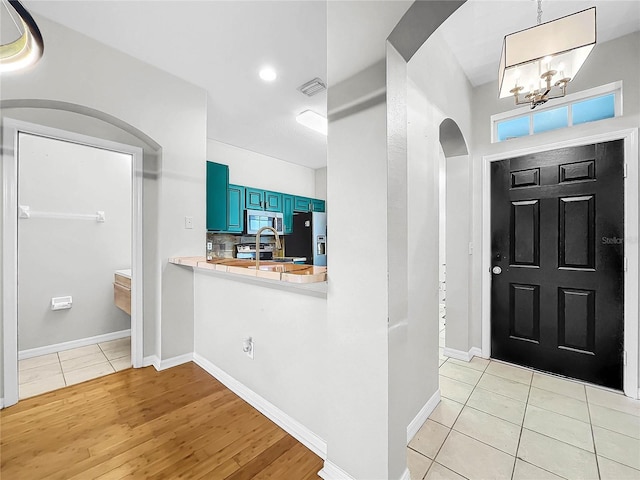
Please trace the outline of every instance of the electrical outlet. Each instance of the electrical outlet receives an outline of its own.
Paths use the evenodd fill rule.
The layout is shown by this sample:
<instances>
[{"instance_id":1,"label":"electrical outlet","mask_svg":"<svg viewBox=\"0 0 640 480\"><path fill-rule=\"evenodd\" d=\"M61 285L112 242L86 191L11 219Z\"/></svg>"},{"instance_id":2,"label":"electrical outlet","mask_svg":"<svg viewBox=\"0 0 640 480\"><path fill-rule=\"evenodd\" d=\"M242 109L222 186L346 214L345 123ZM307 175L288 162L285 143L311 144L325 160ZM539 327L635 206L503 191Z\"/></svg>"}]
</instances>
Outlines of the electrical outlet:
<instances>
[{"instance_id":1,"label":"electrical outlet","mask_svg":"<svg viewBox=\"0 0 640 480\"><path fill-rule=\"evenodd\" d=\"M186 216L185 219L185 229L193 229L193 217Z\"/></svg>"},{"instance_id":2,"label":"electrical outlet","mask_svg":"<svg viewBox=\"0 0 640 480\"><path fill-rule=\"evenodd\" d=\"M243 340L243 350L247 355L249 358L254 359L254 343L252 337L248 337Z\"/></svg>"}]
</instances>

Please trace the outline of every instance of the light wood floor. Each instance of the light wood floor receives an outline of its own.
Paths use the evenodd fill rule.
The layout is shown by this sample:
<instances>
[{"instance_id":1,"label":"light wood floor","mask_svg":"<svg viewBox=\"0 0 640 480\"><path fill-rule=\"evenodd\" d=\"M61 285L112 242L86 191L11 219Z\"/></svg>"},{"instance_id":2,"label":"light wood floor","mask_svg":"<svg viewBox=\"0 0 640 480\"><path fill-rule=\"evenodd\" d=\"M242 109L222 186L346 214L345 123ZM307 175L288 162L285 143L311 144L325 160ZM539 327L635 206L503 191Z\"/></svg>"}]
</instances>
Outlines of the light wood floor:
<instances>
[{"instance_id":1,"label":"light wood floor","mask_svg":"<svg viewBox=\"0 0 640 480\"><path fill-rule=\"evenodd\" d=\"M322 467L322 460L196 365L189 363L160 372L151 367L127 370L25 400L0 412L0 478L5 479L35 480L40 479L82 480L93 479L264 479L268 478L297 480L318 479L317 473Z\"/></svg>"}]
</instances>

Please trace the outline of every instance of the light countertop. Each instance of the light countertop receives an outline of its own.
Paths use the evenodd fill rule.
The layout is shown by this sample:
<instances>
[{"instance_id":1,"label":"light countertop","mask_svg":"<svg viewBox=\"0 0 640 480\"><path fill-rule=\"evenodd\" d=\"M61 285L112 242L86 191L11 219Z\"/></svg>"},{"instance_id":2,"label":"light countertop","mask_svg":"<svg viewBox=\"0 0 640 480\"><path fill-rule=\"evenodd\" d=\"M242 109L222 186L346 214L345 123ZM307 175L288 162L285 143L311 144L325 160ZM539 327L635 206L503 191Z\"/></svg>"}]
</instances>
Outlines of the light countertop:
<instances>
[{"instance_id":1,"label":"light countertop","mask_svg":"<svg viewBox=\"0 0 640 480\"><path fill-rule=\"evenodd\" d=\"M192 257L173 257L168 259L169 263L191 267L195 270L206 272L214 272L222 274L227 278L236 280L251 279L271 285L280 285L284 287L295 287L313 290L326 295L327 283L326 284L327 267L274 262L265 260L260 262L260 269L255 269L255 260L249 260L230 258L220 258L207 261L205 256L196 256Z\"/></svg>"}]
</instances>

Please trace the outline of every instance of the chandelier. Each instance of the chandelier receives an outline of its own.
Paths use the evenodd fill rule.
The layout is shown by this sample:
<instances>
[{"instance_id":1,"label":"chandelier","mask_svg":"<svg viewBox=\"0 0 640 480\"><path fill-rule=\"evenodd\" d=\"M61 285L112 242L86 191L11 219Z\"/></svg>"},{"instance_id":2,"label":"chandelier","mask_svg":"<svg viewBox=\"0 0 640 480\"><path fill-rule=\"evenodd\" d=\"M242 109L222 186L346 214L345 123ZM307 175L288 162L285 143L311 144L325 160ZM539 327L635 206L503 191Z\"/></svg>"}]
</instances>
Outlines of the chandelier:
<instances>
[{"instance_id":1,"label":"chandelier","mask_svg":"<svg viewBox=\"0 0 640 480\"><path fill-rule=\"evenodd\" d=\"M538 0L538 9L537 26L507 35L504 39L499 70L499 98L513 97L517 105L530 105L531 109L545 103L549 100L565 96L568 84L576 75L596 43L596 8L594 7L542 24L542 0Z\"/></svg>"},{"instance_id":2,"label":"chandelier","mask_svg":"<svg viewBox=\"0 0 640 480\"><path fill-rule=\"evenodd\" d=\"M42 56L44 48L42 36L38 27L34 19L22 5L18 0L0 0L2 4L8 15L6 24L3 20L3 29L10 25L9 18L17 30L18 39L0 45L0 72L6 72L19 70L27 67L37 62ZM4 34L3 41L5 41Z\"/></svg>"}]
</instances>

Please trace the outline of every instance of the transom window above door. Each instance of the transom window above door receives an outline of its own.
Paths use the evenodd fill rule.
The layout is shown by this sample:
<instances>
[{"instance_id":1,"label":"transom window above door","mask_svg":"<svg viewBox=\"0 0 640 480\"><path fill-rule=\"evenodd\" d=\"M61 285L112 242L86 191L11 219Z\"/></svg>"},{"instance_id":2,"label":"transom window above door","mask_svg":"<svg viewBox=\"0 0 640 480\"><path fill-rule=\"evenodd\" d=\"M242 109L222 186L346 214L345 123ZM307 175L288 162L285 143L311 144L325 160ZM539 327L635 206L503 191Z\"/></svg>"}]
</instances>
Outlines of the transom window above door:
<instances>
[{"instance_id":1,"label":"transom window above door","mask_svg":"<svg viewBox=\"0 0 640 480\"><path fill-rule=\"evenodd\" d=\"M514 138L527 136L590 122L616 117L622 115L622 81L605 85L566 96L562 101L534 111L527 108L520 108L491 116L492 143L502 142Z\"/></svg>"}]
</instances>

